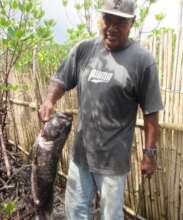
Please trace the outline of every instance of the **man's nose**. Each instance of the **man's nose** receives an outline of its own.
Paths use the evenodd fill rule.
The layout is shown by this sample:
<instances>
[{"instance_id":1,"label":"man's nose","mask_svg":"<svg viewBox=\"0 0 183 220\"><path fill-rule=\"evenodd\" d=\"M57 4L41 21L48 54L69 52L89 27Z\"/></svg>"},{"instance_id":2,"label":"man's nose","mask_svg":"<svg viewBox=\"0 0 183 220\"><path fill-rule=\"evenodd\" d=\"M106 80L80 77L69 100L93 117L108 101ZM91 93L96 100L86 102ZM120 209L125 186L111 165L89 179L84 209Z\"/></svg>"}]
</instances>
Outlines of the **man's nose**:
<instances>
[{"instance_id":1,"label":"man's nose","mask_svg":"<svg viewBox=\"0 0 183 220\"><path fill-rule=\"evenodd\" d=\"M108 30L111 31L117 31L118 29L118 25L114 23L111 23Z\"/></svg>"}]
</instances>

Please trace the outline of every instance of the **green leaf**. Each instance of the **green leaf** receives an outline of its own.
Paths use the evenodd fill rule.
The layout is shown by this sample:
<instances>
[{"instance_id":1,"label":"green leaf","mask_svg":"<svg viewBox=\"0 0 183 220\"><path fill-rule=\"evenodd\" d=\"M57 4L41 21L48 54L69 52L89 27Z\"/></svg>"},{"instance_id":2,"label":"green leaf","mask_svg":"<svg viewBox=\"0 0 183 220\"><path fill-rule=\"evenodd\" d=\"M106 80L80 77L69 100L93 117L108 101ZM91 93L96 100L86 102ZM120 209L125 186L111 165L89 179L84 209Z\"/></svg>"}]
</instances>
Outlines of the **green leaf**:
<instances>
[{"instance_id":1,"label":"green leaf","mask_svg":"<svg viewBox=\"0 0 183 220\"><path fill-rule=\"evenodd\" d=\"M10 22L11 21L3 17L1 18L0 19L0 25L1 27L5 27L9 26Z\"/></svg>"},{"instance_id":2,"label":"green leaf","mask_svg":"<svg viewBox=\"0 0 183 220\"><path fill-rule=\"evenodd\" d=\"M141 19L143 19L148 15L149 9L150 8L142 8L140 11L140 15Z\"/></svg>"},{"instance_id":3,"label":"green leaf","mask_svg":"<svg viewBox=\"0 0 183 220\"><path fill-rule=\"evenodd\" d=\"M20 88L19 87L16 83L15 85L11 85L11 90L15 92L16 91Z\"/></svg>"},{"instance_id":4,"label":"green leaf","mask_svg":"<svg viewBox=\"0 0 183 220\"><path fill-rule=\"evenodd\" d=\"M45 25L49 26L50 27L56 26L54 25L56 24L55 21L52 19L48 19L50 20L44 21Z\"/></svg>"},{"instance_id":5,"label":"green leaf","mask_svg":"<svg viewBox=\"0 0 183 220\"><path fill-rule=\"evenodd\" d=\"M7 46L8 44L8 39L2 39L2 42L4 46Z\"/></svg>"},{"instance_id":6,"label":"green leaf","mask_svg":"<svg viewBox=\"0 0 183 220\"><path fill-rule=\"evenodd\" d=\"M8 38L13 38L15 35L15 29L12 27L8 27L8 33L7 34Z\"/></svg>"},{"instance_id":7,"label":"green leaf","mask_svg":"<svg viewBox=\"0 0 183 220\"><path fill-rule=\"evenodd\" d=\"M63 6L66 7L68 4L68 0L61 0Z\"/></svg>"},{"instance_id":8,"label":"green leaf","mask_svg":"<svg viewBox=\"0 0 183 220\"><path fill-rule=\"evenodd\" d=\"M34 13L35 18L38 19L42 18L44 15L45 14L43 10L34 10L33 15Z\"/></svg>"},{"instance_id":9,"label":"green leaf","mask_svg":"<svg viewBox=\"0 0 183 220\"><path fill-rule=\"evenodd\" d=\"M80 30L82 30L86 29L86 25L82 23L78 25L77 24L77 28Z\"/></svg>"},{"instance_id":10,"label":"green leaf","mask_svg":"<svg viewBox=\"0 0 183 220\"><path fill-rule=\"evenodd\" d=\"M152 4L158 1L156 0L150 0L148 1Z\"/></svg>"},{"instance_id":11,"label":"green leaf","mask_svg":"<svg viewBox=\"0 0 183 220\"><path fill-rule=\"evenodd\" d=\"M28 13L32 10L33 6L32 2L29 1L25 6L25 11Z\"/></svg>"},{"instance_id":12,"label":"green leaf","mask_svg":"<svg viewBox=\"0 0 183 220\"><path fill-rule=\"evenodd\" d=\"M164 13L160 13L155 15L155 19L158 21L162 21L165 17L166 15Z\"/></svg>"},{"instance_id":13,"label":"green leaf","mask_svg":"<svg viewBox=\"0 0 183 220\"><path fill-rule=\"evenodd\" d=\"M2 204L2 207L4 211L5 212L9 215L11 215L15 210L16 205L16 201L14 200L15 201L6 202Z\"/></svg>"},{"instance_id":14,"label":"green leaf","mask_svg":"<svg viewBox=\"0 0 183 220\"><path fill-rule=\"evenodd\" d=\"M82 5L78 3L76 3L75 6L74 6L77 11L80 11L82 9Z\"/></svg>"},{"instance_id":15,"label":"green leaf","mask_svg":"<svg viewBox=\"0 0 183 220\"><path fill-rule=\"evenodd\" d=\"M72 34L73 32L73 28L68 28L67 31L67 33Z\"/></svg>"},{"instance_id":16,"label":"green leaf","mask_svg":"<svg viewBox=\"0 0 183 220\"><path fill-rule=\"evenodd\" d=\"M22 4L22 2L18 1L18 9L22 12L26 11L25 10L25 6L26 5Z\"/></svg>"},{"instance_id":17,"label":"green leaf","mask_svg":"<svg viewBox=\"0 0 183 220\"><path fill-rule=\"evenodd\" d=\"M18 2L15 0L16 1L12 1L10 4L10 7L15 10L16 9L18 8Z\"/></svg>"},{"instance_id":18,"label":"green leaf","mask_svg":"<svg viewBox=\"0 0 183 220\"><path fill-rule=\"evenodd\" d=\"M92 6L92 1L90 0L85 0L84 3L84 8L86 9L90 9Z\"/></svg>"},{"instance_id":19,"label":"green leaf","mask_svg":"<svg viewBox=\"0 0 183 220\"><path fill-rule=\"evenodd\" d=\"M17 38L21 38L23 36L24 32L24 30L22 29L17 29L15 33L15 35Z\"/></svg>"}]
</instances>

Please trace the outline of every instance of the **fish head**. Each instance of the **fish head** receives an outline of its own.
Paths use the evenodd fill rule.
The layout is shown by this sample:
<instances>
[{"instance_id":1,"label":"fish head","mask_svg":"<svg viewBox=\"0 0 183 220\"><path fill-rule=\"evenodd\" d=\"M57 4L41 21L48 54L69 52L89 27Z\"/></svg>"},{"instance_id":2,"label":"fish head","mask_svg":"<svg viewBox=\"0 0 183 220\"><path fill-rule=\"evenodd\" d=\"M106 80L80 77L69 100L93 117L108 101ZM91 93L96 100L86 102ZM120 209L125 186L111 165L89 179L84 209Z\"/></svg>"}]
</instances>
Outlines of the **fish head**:
<instances>
[{"instance_id":1,"label":"fish head","mask_svg":"<svg viewBox=\"0 0 183 220\"><path fill-rule=\"evenodd\" d=\"M58 138L61 134L65 133L69 133L69 132L71 128L73 117L72 119L72 114L68 113L62 113L56 112L50 119L50 120L45 123L42 132L42 136L47 140L53 140Z\"/></svg>"}]
</instances>

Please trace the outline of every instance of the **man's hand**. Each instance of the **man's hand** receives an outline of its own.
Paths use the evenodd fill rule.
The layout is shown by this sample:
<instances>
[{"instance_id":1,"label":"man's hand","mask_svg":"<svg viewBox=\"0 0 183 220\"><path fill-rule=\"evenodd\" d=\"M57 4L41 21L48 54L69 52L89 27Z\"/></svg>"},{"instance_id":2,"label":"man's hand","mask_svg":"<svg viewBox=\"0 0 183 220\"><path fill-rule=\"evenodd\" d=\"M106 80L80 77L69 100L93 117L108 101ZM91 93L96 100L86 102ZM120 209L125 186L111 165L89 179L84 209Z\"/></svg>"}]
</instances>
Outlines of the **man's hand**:
<instances>
[{"instance_id":1,"label":"man's hand","mask_svg":"<svg viewBox=\"0 0 183 220\"><path fill-rule=\"evenodd\" d=\"M62 85L57 82L53 81L49 84L47 98L43 103L40 108L39 112L39 116L42 121L45 122L49 120L51 115L53 112L54 106L59 98L61 98L64 93L64 89Z\"/></svg>"},{"instance_id":2,"label":"man's hand","mask_svg":"<svg viewBox=\"0 0 183 220\"><path fill-rule=\"evenodd\" d=\"M146 176L150 178L153 174L155 171L157 166L156 162L156 158L154 156L150 156L144 155L142 160L141 163L141 169L142 175L148 175Z\"/></svg>"},{"instance_id":3,"label":"man's hand","mask_svg":"<svg viewBox=\"0 0 183 220\"><path fill-rule=\"evenodd\" d=\"M40 107L39 112L39 116L41 120L41 121L45 122L49 120L51 115L53 112L54 106L52 102L48 100L46 100Z\"/></svg>"}]
</instances>

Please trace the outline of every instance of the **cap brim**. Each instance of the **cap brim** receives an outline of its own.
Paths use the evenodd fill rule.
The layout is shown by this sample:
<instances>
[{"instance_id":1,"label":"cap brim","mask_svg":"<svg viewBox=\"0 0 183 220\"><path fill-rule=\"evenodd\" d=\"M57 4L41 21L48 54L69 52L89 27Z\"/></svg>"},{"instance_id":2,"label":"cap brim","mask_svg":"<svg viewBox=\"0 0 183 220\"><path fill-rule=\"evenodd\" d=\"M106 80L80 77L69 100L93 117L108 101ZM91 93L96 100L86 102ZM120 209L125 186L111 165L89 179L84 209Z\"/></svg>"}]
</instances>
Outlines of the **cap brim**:
<instances>
[{"instance_id":1,"label":"cap brim","mask_svg":"<svg viewBox=\"0 0 183 220\"><path fill-rule=\"evenodd\" d=\"M125 18L133 18L136 16L134 15L133 15L121 12L114 10L100 9L99 8L99 12L105 13L108 14L114 15Z\"/></svg>"}]
</instances>

